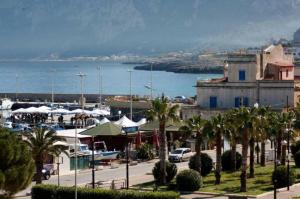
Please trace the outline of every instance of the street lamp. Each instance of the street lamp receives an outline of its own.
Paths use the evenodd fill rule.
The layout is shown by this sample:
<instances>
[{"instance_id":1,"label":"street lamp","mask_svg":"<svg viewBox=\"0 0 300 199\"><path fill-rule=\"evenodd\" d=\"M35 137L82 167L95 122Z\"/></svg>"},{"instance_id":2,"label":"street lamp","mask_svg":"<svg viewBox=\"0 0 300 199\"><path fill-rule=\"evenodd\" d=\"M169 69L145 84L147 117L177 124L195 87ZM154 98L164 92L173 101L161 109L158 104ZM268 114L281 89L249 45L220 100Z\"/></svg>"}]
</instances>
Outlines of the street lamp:
<instances>
[{"instance_id":1,"label":"street lamp","mask_svg":"<svg viewBox=\"0 0 300 199\"><path fill-rule=\"evenodd\" d=\"M276 172L277 168L277 162L276 147L276 137L277 136L273 135L269 138L273 141L274 145L274 172ZM278 198L277 197L277 193L275 192L277 192L276 188L277 180L275 175L274 174L273 185L274 195L274 199Z\"/></svg>"},{"instance_id":2,"label":"street lamp","mask_svg":"<svg viewBox=\"0 0 300 199\"><path fill-rule=\"evenodd\" d=\"M118 112L119 118L119 120L122 112L121 110L120 110Z\"/></svg>"},{"instance_id":3,"label":"street lamp","mask_svg":"<svg viewBox=\"0 0 300 199\"><path fill-rule=\"evenodd\" d=\"M102 67L100 66L97 67L98 73L98 82L99 80L98 84L99 82L98 86L99 98L99 108L101 108L102 102Z\"/></svg>"}]
</instances>

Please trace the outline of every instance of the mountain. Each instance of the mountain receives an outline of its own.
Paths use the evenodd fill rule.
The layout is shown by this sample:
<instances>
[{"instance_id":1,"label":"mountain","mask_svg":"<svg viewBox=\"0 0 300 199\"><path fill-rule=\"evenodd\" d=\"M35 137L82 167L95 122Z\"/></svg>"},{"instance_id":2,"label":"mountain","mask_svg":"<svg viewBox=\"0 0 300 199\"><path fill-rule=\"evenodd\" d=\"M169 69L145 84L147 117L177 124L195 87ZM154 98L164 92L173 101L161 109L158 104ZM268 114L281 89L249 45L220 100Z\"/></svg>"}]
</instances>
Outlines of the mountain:
<instances>
[{"instance_id":1,"label":"mountain","mask_svg":"<svg viewBox=\"0 0 300 199\"><path fill-rule=\"evenodd\" d=\"M273 39L286 38L291 39L293 34L300 26L300 0L193 0L1 0L0 9L0 58L22 58L46 56L52 54L62 57L79 56L89 56L119 54L154 54L176 50L193 49L225 49L229 48L260 45Z\"/></svg>"}]
</instances>

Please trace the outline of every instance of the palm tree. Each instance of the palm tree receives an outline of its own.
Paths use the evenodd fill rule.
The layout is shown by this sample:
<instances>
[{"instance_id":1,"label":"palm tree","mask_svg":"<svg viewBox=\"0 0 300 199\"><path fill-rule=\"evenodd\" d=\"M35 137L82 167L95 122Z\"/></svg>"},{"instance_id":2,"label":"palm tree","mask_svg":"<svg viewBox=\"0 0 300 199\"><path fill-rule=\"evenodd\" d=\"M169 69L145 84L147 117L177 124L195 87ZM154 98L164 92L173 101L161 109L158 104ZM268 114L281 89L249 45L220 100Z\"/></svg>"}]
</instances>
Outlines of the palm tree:
<instances>
[{"instance_id":1,"label":"palm tree","mask_svg":"<svg viewBox=\"0 0 300 199\"><path fill-rule=\"evenodd\" d=\"M251 127L251 115L250 110L244 107L239 107L235 112L235 117L240 125L240 130L242 141L242 165L240 179L241 182L240 189L241 192L246 192L247 190L247 159L249 143L249 131Z\"/></svg>"},{"instance_id":2,"label":"palm tree","mask_svg":"<svg viewBox=\"0 0 300 199\"><path fill-rule=\"evenodd\" d=\"M240 124L237 117L235 119L236 113L239 110L237 109L233 109L228 112L227 111L225 118L226 116L227 129L225 132L224 136L230 141L231 153L231 159L232 161L230 162L232 170L232 171L236 171L236 147L237 141L240 137L239 131L240 127Z\"/></svg>"},{"instance_id":3,"label":"palm tree","mask_svg":"<svg viewBox=\"0 0 300 199\"><path fill-rule=\"evenodd\" d=\"M201 152L203 140L204 135L203 134L203 129L204 127L207 123L207 121L201 118L201 115L196 115L198 116L194 116L186 121L186 124L180 128L180 130L189 133L187 134L191 134L196 133L196 142L195 149L196 153L195 155L196 169L201 175Z\"/></svg>"},{"instance_id":4,"label":"palm tree","mask_svg":"<svg viewBox=\"0 0 300 199\"><path fill-rule=\"evenodd\" d=\"M215 184L220 184L221 180L221 160L222 150L221 152L222 146L222 138L226 129L226 119L223 115L219 114L217 114L217 115L211 118L212 127L212 131L214 136L214 138L216 141L216 160L215 179Z\"/></svg>"},{"instance_id":5,"label":"palm tree","mask_svg":"<svg viewBox=\"0 0 300 199\"><path fill-rule=\"evenodd\" d=\"M160 98L156 98L156 99L152 101L152 107L147 113L147 117L149 121L151 121L158 120L159 124L159 134L160 148L159 152L160 164L161 184L166 184L166 161L168 152L167 151L167 143L166 130L165 130L167 122L175 122L179 121L178 111L179 107L179 105L172 105L169 103L167 98L166 98L163 94L160 100Z\"/></svg>"},{"instance_id":6,"label":"palm tree","mask_svg":"<svg viewBox=\"0 0 300 199\"><path fill-rule=\"evenodd\" d=\"M258 109L258 108L253 107L255 108L250 109L250 121L248 122L249 126L248 125L249 129L250 137L249 143L250 149L250 169L249 178L254 178L254 166L255 160L254 156L255 152L255 141L257 138L257 129L259 124Z\"/></svg>"},{"instance_id":7,"label":"palm tree","mask_svg":"<svg viewBox=\"0 0 300 199\"><path fill-rule=\"evenodd\" d=\"M49 131L44 128L35 128L32 132L28 132L24 134L24 135L26 139L24 140L26 144L30 147L34 161L35 161L36 169L36 183L39 184L42 182L42 171L43 167L44 159L47 155L53 155L57 156L62 152L68 155L66 151L67 147L64 145L56 144L54 144L59 142L60 141L65 141L65 139L61 137L56 136L56 132L51 130Z\"/></svg>"}]
</instances>

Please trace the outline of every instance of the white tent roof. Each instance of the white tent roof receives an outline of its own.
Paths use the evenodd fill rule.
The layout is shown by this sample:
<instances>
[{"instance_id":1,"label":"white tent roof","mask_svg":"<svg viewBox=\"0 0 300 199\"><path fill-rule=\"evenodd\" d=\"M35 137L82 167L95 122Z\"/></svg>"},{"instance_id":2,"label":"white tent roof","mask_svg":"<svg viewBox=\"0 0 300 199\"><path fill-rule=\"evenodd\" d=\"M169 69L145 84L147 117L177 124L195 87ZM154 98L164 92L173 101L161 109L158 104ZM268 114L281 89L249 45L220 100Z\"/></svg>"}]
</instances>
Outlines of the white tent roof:
<instances>
[{"instance_id":1,"label":"white tent roof","mask_svg":"<svg viewBox=\"0 0 300 199\"><path fill-rule=\"evenodd\" d=\"M68 138L75 138L75 129L68 129L66 130L57 130L56 133L57 136ZM77 129L77 137L79 138L83 138L90 137L92 136L78 134L81 132L87 129Z\"/></svg>"},{"instance_id":2,"label":"white tent roof","mask_svg":"<svg viewBox=\"0 0 300 199\"><path fill-rule=\"evenodd\" d=\"M70 111L65 109L59 108L61 109L52 110L51 113L58 114L69 114L70 112Z\"/></svg>"},{"instance_id":3,"label":"white tent roof","mask_svg":"<svg viewBox=\"0 0 300 199\"><path fill-rule=\"evenodd\" d=\"M122 118L115 122L114 123L120 126L125 127L134 127L138 126L138 124L129 119L124 115Z\"/></svg>"},{"instance_id":4,"label":"white tent roof","mask_svg":"<svg viewBox=\"0 0 300 199\"><path fill-rule=\"evenodd\" d=\"M110 119L109 121L106 117L102 119L99 124L101 125L106 123L110 122Z\"/></svg>"},{"instance_id":5,"label":"white tent roof","mask_svg":"<svg viewBox=\"0 0 300 199\"><path fill-rule=\"evenodd\" d=\"M106 110L100 109L96 109L90 112L90 113L94 115L110 115L110 112Z\"/></svg>"},{"instance_id":6,"label":"white tent roof","mask_svg":"<svg viewBox=\"0 0 300 199\"><path fill-rule=\"evenodd\" d=\"M91 111L87 110L77 109L70 111L70 114L78 114L76 113L81 114L79 113L91 114Z\"/></svg>"},{"instance_id":7,"label":"white tent roof","mask_svg":"<svg viewBox=\"0 0 300 199\"><path fill-rule=\"evenodd\" d=\"M25 109L23 108L18 109L11 112L13 113L24 113L25 111Z\"/></svg>"},{"instance_id":8,"label":"white tent roof","mask_svg":"<svg viewBox=\"0 0 300 199\"><path fill-rule=\"evenodd\" d=\"M147 122L146 118L142 118L141 120L137 122L138 126L140 126L147 123Z\"/></svg>"}]
</instances>

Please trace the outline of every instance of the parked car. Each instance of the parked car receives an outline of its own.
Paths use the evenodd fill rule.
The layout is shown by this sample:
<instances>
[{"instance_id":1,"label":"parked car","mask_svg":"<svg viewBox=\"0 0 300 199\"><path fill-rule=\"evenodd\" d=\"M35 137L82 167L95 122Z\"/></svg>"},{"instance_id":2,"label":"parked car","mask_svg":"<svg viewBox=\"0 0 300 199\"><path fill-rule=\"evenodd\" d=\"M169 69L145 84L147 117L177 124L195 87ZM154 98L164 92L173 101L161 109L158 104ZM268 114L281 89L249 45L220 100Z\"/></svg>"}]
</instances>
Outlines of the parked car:
<instances>
[{"instance_id":1,"label":"parked car","mask_svg":"<svg viewBox=\"0 0 300 199\"><path fill-rule=\"evenodd\" d=\"M43 180L47 180L50 179L51 175L50 170L48 170L44 168L42 171L42 178ZM36 181L36 172L33 177L33 181Z\"/></svg>"},{"instance_id":2,"label":"parked car","mask_svg":"<svg viewBox=\"0 0 300 199\"><path fill-rule=\"evenodd\" d=\"M169 154L169 161L172 162L180 162L185 160L189 160L194 154L194 152L192 152L190 148L179 148L175 150Z\"/></svg>"}]
</instances>

